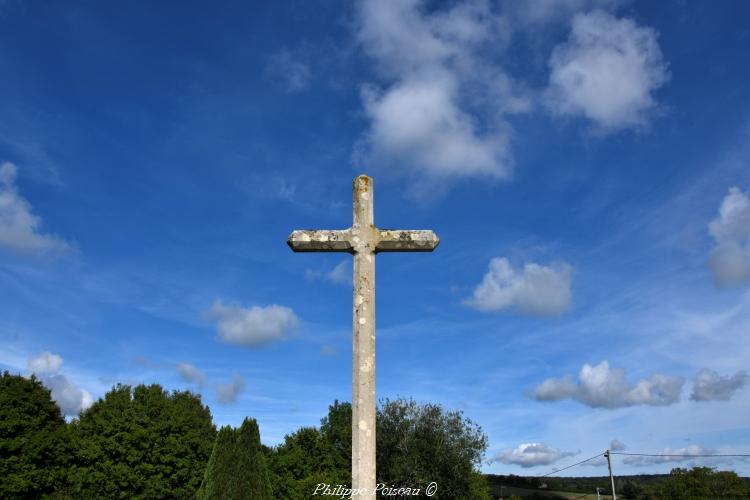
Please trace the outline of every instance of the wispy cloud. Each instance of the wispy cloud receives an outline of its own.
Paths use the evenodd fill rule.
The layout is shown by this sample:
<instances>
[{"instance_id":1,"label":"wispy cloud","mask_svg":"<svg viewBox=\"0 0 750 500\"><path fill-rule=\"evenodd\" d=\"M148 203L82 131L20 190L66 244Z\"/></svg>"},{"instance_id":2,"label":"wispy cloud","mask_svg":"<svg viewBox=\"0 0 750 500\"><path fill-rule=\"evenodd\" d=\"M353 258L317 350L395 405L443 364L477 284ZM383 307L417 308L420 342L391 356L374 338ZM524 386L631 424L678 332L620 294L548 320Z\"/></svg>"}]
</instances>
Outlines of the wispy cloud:
<instances>
[{"instance_id":1,"label":"wispy cloud","mask_svg":"<svg viewBox=\"0 0 750 500\"><path fill-rule=\"evenodd\" d=\"M184 380L191 383L201 386L205 383L206 377L205 373L200 370L196 367L194 365L182 362L177 365L176 370L180 377Z\"/></svg>"},{"instance_id":2,"label":"wispy cloud","mask_svg":"<svg viewBox=\"0 0 750 500\"><path fill-rule=\"evenodd\" d=\"M619 19L604 11L596 11L577 15L572 19L572 27L569 39L554 50L549 61L551 73L546 97L548 106L552 112L560 115L583 116L592 122L600 132L609 132L627 128L636 128L644 126L657 106L653 93L670 78L658 44L656 31L652 28L638 26L633 19Z\"/></svg>"},{"instance_id":3,"label":"wispy cloud","mask_svg":"<svg viewBox=\"0 0 750 500\"><path fill-rule=\"evenodd\" d=\"M607 461L603 454L582 464L582 465L588 467L602 467L607 465ZM623 451L628 448L625 444L616 439L615 439L610 442L609 449L611 451Z\"/></svg>"},{"instance_id":4,"label":"wispy cloud","mask_svg":"<svg viewBox=\"0 0 750 500\"><path fill-rule=\"evenodd\" d=\"M266 66L265 71L266 76L273 81L277 82L288 92L293 93L305 91L309 88L312 78L311 70L308 62L305 61L300 54L293 53L288 50L281 50L272 54L269 59Z\"/></svg>"},{"instance_id":5,"label":"wispy cloud","mask_svg":"<svg viewBox=\"0 0 750 500\"><path fill-rule=\"evenodd\" d=\"M696 459L695 455L715 454L717 451L698 445L692 445L685 447L676 449L666 448L653 454L663 456L626 456L623 461L625 464L637 466L645 466L657 464L682 462L694 460Z\"/></svg>"},{"instance_id":6,"label":"wispy cloud","mask_svg":"<svg viewBox=\"0 0 750 500\"><path fill-rule=\"evenodd\" d=\"M639 405L662 406L672 404L679 401L684 381L681 377L656 374L647 379L643 379L634 384L628 383L623 369L610 369L608 361L603 361L595 367L585 363L578 374L578 381L574 381L571 376L547 379L534 389L534 397L539 401L557 401L567 399L572 399L591 407L606 408L616 408Z\"/></svg>"},{"instance_id":7,"label":"wispy cloud","mask_svg":"<svg viewBox=\"0 0 750 500\"><path fill-rule=\"evenodd\" d=\"M230 404L235 402L238 396L244 389L246 384L243 378L239 374L235 374L230 382L216 385L216 392L217 402L220 404Z\"/></svg>"},{"instance_id":8,"label":"wispy cloud","mask_svg":"<svg viewBox=\"0 0 750 500\"><path fill-rule=\"evenodd\" d=\"M332 346L327 344L321 347L321 354L325 356L333 356L337 353L336 349Z\"/></svg>"},{"instance_id":9,"label":"wispy cloud","mask_svg":"<svg viewBox=\"0 0 750 500\"><path fill-rule=\"evenodd\" d=\"M514 268L506 258L493 258L490 262L488 271L481 282L475 289L472 297L465 299L464 303L480 311L495 312L510 309L515 309L523 313L546 316L559 315L569 309L571 302L572 267L564 261L547 266L527 262L522 268Z\"/></svg>"},{"instance_id":10,"label":"wispy cloud","mask_svg":"<svg viewBox=\"0 0 750 500\"><path fill-rule=\"evenodd\" d=\"M352 263L350 258L339 263L333 268L328 271L321 271L313 269L306 269L305 274L305 279L310 282L323 279L334 284L345 285L352 285Z\"/></svg>"},{"instance_id":11,"label":"wispy cloud","mask_svg":"<svg viewBox=\"0 0 750 500\"><path fill-rule=\"evenodd\" d=\"M521 2L507 1L506 5L515 24L527 29L531 27L536 28L545 26L551 23L564 22L576 13L589 11L596 8L607 10L616 8L627 0L528 0Z\"/></svg>"},{"instance_id":12,"label":"wispy cloud","mask_svg":"<svg viewBox=\"0 0 750 500\"><path fill-rule=\"evenodd\" d=\"M352 285L352 264L348 259L345 261L343 261L338 264L328 273L327 272L326 278L333 283L337 284L348 285Z\"/></svg>"}]
</instances>

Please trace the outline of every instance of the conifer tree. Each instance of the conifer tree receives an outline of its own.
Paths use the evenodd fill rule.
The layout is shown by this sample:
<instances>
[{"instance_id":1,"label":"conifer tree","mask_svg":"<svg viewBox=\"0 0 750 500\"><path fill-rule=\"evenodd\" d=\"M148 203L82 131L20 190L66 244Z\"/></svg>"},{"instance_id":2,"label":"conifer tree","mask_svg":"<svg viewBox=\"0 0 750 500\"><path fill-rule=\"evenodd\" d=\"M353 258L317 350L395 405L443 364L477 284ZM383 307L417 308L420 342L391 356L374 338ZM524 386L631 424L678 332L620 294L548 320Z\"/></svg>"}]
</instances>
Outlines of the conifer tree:
<instances>
[{"instance_id":1,"label":"conifer tree","mask_svg":"<svg viewBox=\"0 0 750 500\"><path fill-rule=\"evenodd\" d=\"M264 456L261 444L258 426L256 420L246 418L239 429L233 429L227 426L221 428L218 435L208 464L203 482L198 493L198 500L214 500L218 499L235 500L251 499L256 500L272 500L271 488Z\"/></svg>"},{"instance_id":2,"label":"conifer tree","mask_svg":"<svg viewBox=\"0 0 750 500\"><path fill-rule=\"evenodd\" d=\"M246 418L237 432L237 438L235 450L237 473L235 478L237 498L249 498L261 500L272 499L270 483L260 440L259 430L256 420Z\"/></svg>"},{"instance_id":3,"label":"conifer tree","mask_svg":"<svg viewBox=\"0 0 750 500\"><path fill-rule=\"evenodd\" d=\"M219 431L205 472L205 476L198 492L198 500L211 500L223 498L233 498L232 494L235 470L233 460L235 441L235 431L229 426L223 426Z\"/></svg>"}]
</instances>

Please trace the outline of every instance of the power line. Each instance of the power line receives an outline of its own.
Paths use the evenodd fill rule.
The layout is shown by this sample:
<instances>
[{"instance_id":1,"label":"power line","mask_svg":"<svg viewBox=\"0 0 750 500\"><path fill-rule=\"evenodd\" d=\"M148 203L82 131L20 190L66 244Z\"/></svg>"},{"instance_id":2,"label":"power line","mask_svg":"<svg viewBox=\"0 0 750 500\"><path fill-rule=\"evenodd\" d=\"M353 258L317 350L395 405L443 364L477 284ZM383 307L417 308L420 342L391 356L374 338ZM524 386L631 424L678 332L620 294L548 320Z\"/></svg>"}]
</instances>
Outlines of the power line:
<instances>
[{"instance_id":1,"label":"power line","mask_svg":"<svg viewBox=\"0 0 750 500\"><path fill-rule=\"evenodd\" d=\"M547 474L539 476L535 476L539 478L540 478L549 476L584 463L600 457L602 456L602 452L598 454L593 456L589 458L573 464L560 469L555 470Z\"/></svg>"},{"instance_id":2,"label":"power line","mask_svg":"<svg viewBox=\"0 0 750 500\"><path fill-rule=\"evenodd\" d=\"M684 458L699 457L750 457L750 454L654 454L636 453L614 452L610 452L610 454L617 455L638 456L661 457L680 457Z\"/></svg>"},{"instance_id":3,"label":"power line","mask_svg":"<svg viewBox=\"0 0 750 500\"><path fill-rule=\"evenodd\" d=\"M750 457L750 454L654 454L638 453L616 452L609 451L610 455L640 456L655 457L674 457L687 458L720 457ZM540 478L547 477L598 458L604 455L602 452L586 459L548 473L543 475L535 476L535 477Z\"/></svg>"}]
</instances>

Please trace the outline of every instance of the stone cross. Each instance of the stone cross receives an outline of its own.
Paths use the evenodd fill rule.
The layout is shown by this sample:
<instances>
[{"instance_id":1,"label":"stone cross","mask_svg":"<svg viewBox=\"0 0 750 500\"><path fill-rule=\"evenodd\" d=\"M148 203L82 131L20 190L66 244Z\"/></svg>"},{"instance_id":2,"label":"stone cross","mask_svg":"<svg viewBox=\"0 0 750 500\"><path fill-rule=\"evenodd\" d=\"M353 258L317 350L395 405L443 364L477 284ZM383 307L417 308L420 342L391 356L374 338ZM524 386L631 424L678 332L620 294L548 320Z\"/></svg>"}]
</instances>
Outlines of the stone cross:
<instances>
[{"instance_id":1,"label":"stone cross","mask_svg":"<svg viewBox=\"0 0 750 500\"><path fill-rule=\"evenodd\" d=\"M352 490L362 496L375 496L376 478L376 451L375 344L375 255L380 252L429 252L437 247L439 240L434 232L427 230L380 230L374 224L373 193L373 180L365 175L360 175L353 181L353 226L343 230L294 230L289 237L287 242L294 252L346 252L354 255L353 298L352 426Z\"/></svg>"}]
</instances>

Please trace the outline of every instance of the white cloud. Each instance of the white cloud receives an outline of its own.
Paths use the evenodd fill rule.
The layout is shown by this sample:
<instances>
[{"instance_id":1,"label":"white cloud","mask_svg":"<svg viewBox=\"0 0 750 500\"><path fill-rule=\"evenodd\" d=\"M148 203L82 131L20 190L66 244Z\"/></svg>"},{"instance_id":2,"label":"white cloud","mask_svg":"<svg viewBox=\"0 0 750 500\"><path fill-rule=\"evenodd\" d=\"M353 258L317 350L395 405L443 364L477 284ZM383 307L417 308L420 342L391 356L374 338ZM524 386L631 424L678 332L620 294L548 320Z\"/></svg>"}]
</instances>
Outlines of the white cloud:
<instances>
[{"instance_id":1,"label":"white cloud","mask_svg":"<svg viewBox=\"0 0 750 500\"><path fill-rule=\"evenodd\" d=\"M373 58L382 77L388 83L383 89L367 85L362 93L365 112L371 124L355 153L354 160L357 164L396 166L414 173L426 174L431 180L470 177L508 178L511 173L509 144L510 128L502 117L506 114L529 111L530 102L489 54L507 44L509 32L503 19L487 1L457 3L449 8L428 13L422 0L402 0L385 2L369 0L360 4L358 39L365 52Z\"/></svg>"},{"instance_id":2,"label":"white cloud","mask_svg":"<svg viewBox=\"0 0 750 500\"><path fill-rule=\"evenodd\" d=\"M565 457L576 455L579 452L564 452L558 449L550 447L543 443L522 443L517 448L510 450L506 450L498 454L494 460L506 464L518 465L524 468L528 468L543 465L550 465Z\"/></svg>"},{"instance_id":3,"label":"white cloud","mask_svg":"<svg viewBox=\"0 0 750 500\"><path fill-rule=\"evenodd\" d=\"M217 384L216 389L217 401L221 404L230 404L235 402L238 396L245 386L245 380L238 374L234 374L232 381L224 384Z\"/></svg>"},{"instance_id":4,"label":"white cloud","mask_svg":"<svg viewBox=\"0 0 750 500\"><path fill-rule=\"evenodd\" d=\"M58 371L62 365L63 359L58 355L51 353L48 351L43 351L38 357L29 359L27 366L30 371L39 375L54 373Z\"/></svg>"},{"instance_id":5,"label":"white cloud","mask_svg":"<svg viewBox=\"0 0 750 500\"><path fill-rule=\"evenodd\" d=\"M15 181L17 172L16 166L8 162L0 164L0 246L22 254L65 252L70 249L69 244L57 237L40 233L41 219L32 213L32 208L28 201L19 194Z\"/></svg>"},{"instance_id":6,"label":"white cloud","mask_svg":"<svg viewBox=\"0 0 750 500\"><path fill-rule=\"evenodd\" d=\"M265 68L266 76L273 80L283 85L285 90L291 93L300 92L308 89L310 85L312 77L309 65L298 55L293 54L287 50L282 50L273 54L270 58Z\"/></svg>"},{"instance_id":7,"label":"white cloud","mask_svg":"<svg viewBox=\"0 0 750 500\"><path fill-rule=\"evenodd\" d=\"M745 385L748 379L747 374L743 371L739 371L731 376L721 376L716 372L712 370L703 368L696 374L693 385L693 392L690 399L697 401L713 401L717 400L726 401L730 399L736 391Z\"/></svg>"},{"instance_id":8,"label":"white cloud","mask_svg":"<svg viewBox=\"0 0 750 500\"><path fill-rule=\"evenodd\" d=\"M623 460L625 464L637 466L645 466L657 464L681 462L695 460L697 455L714 454L714 450L698 445L691 445L683 448L675 449L666 448L653 454L663 456L626 456Z\"/></svg>"},{"instance_id":9,"label":"white cloud","mask_svg":"<svg viewBox=\"0 0 750 500\"><path fill-rule=\"evenodd\" d=\"M78 387L64 375L58 373L63 363L62 357L44 350L38 357L29 359L27 363L29 370L37 376L44 386L51 390L51 397L58 405L65 415L75 416L81 411L93 405L93 398L89 392Z\"/></svg>"},{"instance_id":10,"label":"white cloud","mask_svg":"<svg viewBox=\"0 0 750 500\"><path fill-rule=\"evenodd\" d=\"M41 377L42 383L51 390L52 399L59 405L63 413L67 415L75 416L81 411L86 409L93 404L93 399L90 393L84 389L78 387L64 375L58 373L57 375L45 376Z\"/></svg>"},{"instance_id":11,"label":"white cloud","mask_svg":"<svg viewBox=\"0 0 750 500\"><path fill-rule=\"evenodd\" d=\"M188 382L198 384L196 385L202 386L205 382L206 376L204 372L203 372L193 365L184 362L177 365L176 370L182 379Z\"/></svg>"},{"instance_id":12,"label":"white cloud","mask_svg":"<svg viewBox=\"0 0 750 500\"><path fill-rule=\"evenodd\" d=\"M320 271L309 268L305 270L305 280L308 282L312 282L320 278L322 273Z\"/></svg>"},{"instance_id":13,"label":"white cloud","mask_svg":"<svg viewBox=\"0 0 750 500\"><path fill-rule=\"evenodd\" d=\"M647 27L639 27L632 19L618 19L600 10L574 16L569 40L555 48L548 62L551 70L549 87L546 92L547 104L554 113L562 115L583 116L590 120L603 132L644 126L657 106L652 94L670 78L658 44L656 31Z\"/></svg>"},{"instance_id":14,"label":"white cloud","mask_svg":"<svg viewBox=\"0 0 750 500\"><path fill-rule=\"evenodd\" d=\"M298 323L298 318L290 308L274 304L265 307L253 306L248 309L239 306L223 304L220 300L216 300L211 309L206 312L207 316L215 321L220 339L226 342L250 347L254 347L284 338L286 334L296 327Z\"/></svg>"},{"instance_id":15,"label":"white cloud","mask_svg":"<svg viewBox=\"0 0 750 500\"><path fill-rule=\"evenodd\" d=\"M451 75L444 73L415 78L394 85L384 94L364 92L365 109L372 122L367 138L373 157L378 161L402 163L406 167L438 178L472 176L508 177L510 173L508 158L508 137L502 133L477 135L472 117L460 109L456 100L456 83Z\"/></svg>"},{"instance_id":16,"label":"white cloud","mask_svg":"<svg viewBox=\"0 0 750 500\"><path fill-rule=\"evenodd\" d=\"M610 448L608 448L612 451L623 451L627 449L626 445L620 441L616 439L613 439L610 444Z\"/></svg>"},{"instance_id":17,"label":"white cloud","mask_svg":"<svg viewBox=\"0 0 750 500\"><path fill-rule=\"evenodd\" d=\"M595 367L585 363L579 373L577 383L570 377L547 379L534 389L534 397L540 401L557 401L565 399L572 399L591 407L608 408L616 408L639 405L666 406L679 401L684 381L681 377L654 374L648 379L642 379L634 385L627 381L624 370L620 369L611 370L607 361L603 361Z\"/></svg>"},{"instance_id":18,"label":"white cloud","mask_svg":"<svg viewBox=\"0 0 750 500\"><path fill-rule=\"evenodd\" d=\"M716 286L723 287L734 287L750 283L750 199L747 194L736 187L732 187L721 203L718 217L709 224L709 232L715 241L715 246L712 251L708 263Z\"/></svg>"},{"instance_id":19,"label":"white cloud","mask_svg":"<svg viewBox=\"0 0 750 500\"><path fill-rule=\"evenodd\" d=\"M506 258L493 258L490 262L488 271L481 282L475 289L472 297L465 300L465 304L481 311L498 311L514 308L524 313L547 316L558 315L569 309L571 300L572 267L564 262L557 263L547 266L527 262L522 269L513 268Z\"/></svg>"}]
</instances>

